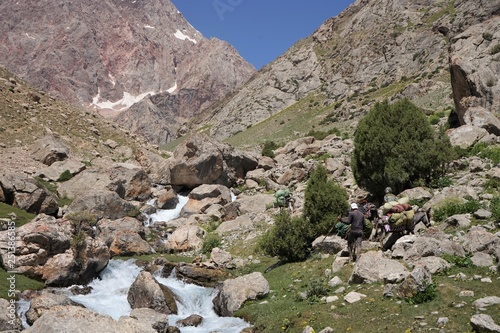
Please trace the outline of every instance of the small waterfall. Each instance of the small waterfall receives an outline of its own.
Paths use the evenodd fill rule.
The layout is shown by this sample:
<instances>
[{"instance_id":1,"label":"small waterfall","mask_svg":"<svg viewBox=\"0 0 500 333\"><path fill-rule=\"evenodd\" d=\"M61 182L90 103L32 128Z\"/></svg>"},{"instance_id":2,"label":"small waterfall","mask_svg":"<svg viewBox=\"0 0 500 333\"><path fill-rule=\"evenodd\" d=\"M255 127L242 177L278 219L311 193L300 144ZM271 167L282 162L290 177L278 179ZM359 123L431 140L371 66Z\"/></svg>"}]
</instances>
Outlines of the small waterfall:
<instances>
[{"instance_id":1,"label":"small waterfall","mask_svg":"<svg viewBox=\"0 0 500 333\"><path fill-rule=\"evenodd\" d=\"M153 225L156 222L165 221L169 221L178 217L179 217L181 210L185 206L189 199L187 196L178 195L179 202L174 209L166 210L158 210L147 218L147 222L145 224L146 227ZM154 200L149 204L154 205Z\"/></svg>"},{"instance_id":2,"label":"small waterfall","mask_svg":"<svg viewBox=\"0 0 500 333\"><path fill-rule=\"evenodd\" d=\"M176 321L183 319L193 314L197 314L203 317L203 322L201 326L195 327L180 327L182 333L214 332L225 333L238 333L244 328L250 325L240 318L230 317L220 317L214 312L212 300L216 295L214 288L208 288L186 283L177 279L173 275L168 278L159 277L155 277L160 283L168 286L181 300L178 305L178 315L169 315L169 324L175 326Z\"/></svg>"},{"instance_id":3,"label":"small waterfall","mask_svg":"<svg viewBox=\"0 0 500 333\"><path fill-rule=\"evenodd\" d=\"M26 317L26 313L29 309L30 307L31 301L21 298L16 302L17 305L16 310L17 316L21 319L23 328L26 328L30 326L27 322Z\"/></svg>"},{"instance_id":4,"label":"small waterfall","mask_svg":"<svg viewBox=\"0 0 500 333\"><path fill-rule=\"evenodd\" d=\"M116 320L121 316L130 314L131 309L127 300L127 296L129 288L139 274L141 270L134 262L134 260L110 260L107 266L100 275L100 279L95 279L88 285L92 288L92 292L86 295L72 295L68 287L67 292L67 296L74 301L83 305L88 308L100 313L109 315Z\"/></svg>"}]
</instances>

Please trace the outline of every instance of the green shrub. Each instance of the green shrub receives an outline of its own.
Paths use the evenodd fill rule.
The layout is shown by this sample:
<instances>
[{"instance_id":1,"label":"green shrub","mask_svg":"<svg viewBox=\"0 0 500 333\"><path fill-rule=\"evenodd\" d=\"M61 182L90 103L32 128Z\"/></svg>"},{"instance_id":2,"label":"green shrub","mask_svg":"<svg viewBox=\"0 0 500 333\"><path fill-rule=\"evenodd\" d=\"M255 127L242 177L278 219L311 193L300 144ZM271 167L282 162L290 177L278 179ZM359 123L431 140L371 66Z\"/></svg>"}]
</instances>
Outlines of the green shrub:
<instances>
[{"instance_id":1,"label":"green shrub","mask_svg":"<svg viewBox=\"0 0 500 333\"><path fill-rule=\"evenodd\" d=\"M453 182L451 178L444 176L436 179L432 179L429 183L429 187L434 188L442 188L451 186Z\"/></svg>"},{"instance_id":2,"label":"green shrub","mask_svg":"<svg viewBox=\"0 0 500 333\"><path fill-rule=\"evenodd\" d=\"M126 215L130 217L135 217L140 216L138 215L142 212L140 212L140 208L134 206L134 207L130 209L127 212L126 210Z\"/></svg>"},{"instance_id":3,"label":"green shrub","mask_svg":"<svg viewBox=\"0 0 500 333\"><path fill-rule=\"evenodd\" d=\"M487 180L486 181L483 186L483 187L487 192L491 192L495 193L499 191L500 189L500 179L496 178L491 178Z\"/></svg>"},{"instance_id":4,"label":"green shrub","mask_svg":"<svg viewBox=\"0 0 500 333\"><path fill-rule=\"evenodd\" d=\"M498 147L488 147L481 153L481 157L487 158L491 160L494 164L496 164L500 163L500 148Z\"/></svg>"},{"instance_id":5,"label":"green shrub","mask_svg":"<svg viewBox=\"0 0 500 333\"><path fill-rule=\"evenodd\" d=\"M205 224L204 225L204 229L209 233L213 232L214 231L220 226L221 222L222 221L217 218L213 217Z\"/></svg>"},{"instance_id":6,"label":"green shrub","mask_svg":"<svg viewBox=\"0 0 500 333\"><path fill-rule=\"evenodd\" d=\"M65 216L65 217L72 222L77 224L86 223L90 225L95 225L97 222L97 217L94 213L87 211L79 211L77 212L70 213Z\"/></svg>"},{"instance_id":7,"label":"green shrub","mask_svg":"<svg viewBox=\"0 0 500 333\"><path fill-rule=\"evenodd\" d=\"M436 221L440 222L444 220L448 217L453 215L460 214L473 213L482 207L479 201L469 196L465 197L466 202L462 202L462 200L458 198L450 198L445 201L445 203L439 205L439 207L435 209L433 217Z\"/></svg>"},{"instance_id":8,"label":"green shrub","mask_svg":"<svg viewBox=\"0 0 500 333\"><path fill-rule=\"evenodd\" d=\"M405 299L410 304L421 304L434 300L437 296L437 292L435 284L431 283L427 283L425 286L423 291L420 291L416 293L413 297Z\"/></svg>"},{"instance_id":9,"label":"green shrub","mask_svg":"<svg viewBox=\"0 0 500 333\"><path fill-rule=\"evenodd\" d=\"M315 138L317 140L322 140L328 136L334 134L338 136L342 135L341 134L338 128L333 128L327 131L321 131L311 130L305 135L307 136L311 136Z\"/></svg>"},{"instance_id":10,"label":"green shrub","mask_svg":"<svg viewBox=\"0 0 500 333\"><path fill-rule=\"evenodd\" d=\"M318 303L322 297L328 295L329 289L329 288L326 282L321 279L313 279L309 284L306 291L306 295L307 299L310 304Z\"/></svg>"},{"instance_id":11,"label":"green shrub","mask_svg":"<svg viewBox=\"0 0 500 333\"><path fill-rule=\"evenodd\" d=\"M72 178L73 177L72 173L68 170L66 170L62 173L61 173L58 179L58 181L63 182L68 180Z\"/></svg>"},{"instance_id":12,"label":"green shrub","mask_svg":"<svg viewBox=\"0 0 500 333\"><path fill-rule=\"evenodd\" d=\"M266 156L272 158L276 157L275 156L273 151L279 147L274 141L266 141L264 144L261 154L262 156Z\"/></svg>"},{"instance_id":13,"label":"green shrub","mask_svg":"<svg viewBox=\"0 0 500 333\"><path fill-rule=\"evenodd\" d=\"M437 125L439 123L440 119L441 118L437 115L431 115L429 118L429 123L432 125Z\"/></svg>"},{"instance_id":14,"label":"green shrub","mask_svg":"<svg viewBox=\"0 0 500 333\"><path fill-rule=\"evenodd\" d=\"M500 44L497 44L495 45L491 48L490 53L492 55L496 54L500 52Z\"/></svg>"},{"instance_id":15,"label":"green shrub","mask_svg":"<svg viewBox=\"0 0 500 333\"><path fill-rule=\"evenodd\" d=\"M59 207L69 206L73 200L68 197L65 195L63 196L58 198L57 202Z\"/></svg>"},{"instance_id":16,"label":"green shrub","mask_svg":"<svg viewBox=\"0 0 500 333\"><path fill-rule=\"evenodd\" d=\"M57 191L57 186L55 183L47 181L42 178L38 177L35 178L38 187L44 188L50 192L52 193L56 193Z\"/></svg>"},{"instance_id":17,"label":"green shrub","mask_svg":"<svg viewBox=\"0 0 500 333\"><path fill-rule=\"evenodd\" d=\"M441 258L445 260L449 263L454 265L458 267L465 268L472 267L473 263L470 255L467 255L463 257L455 255L448 254L444 254L440 256L442 257Z\"/></svg>"},{"instance_id":18,"label":"green shrub","mask_svg":"<svg viewBox=\"0 0 500 333\"><path fill-rule=\"evenodd\" d=\"M222 246L221 245L221 238L218 234L212 233L208 233L203 242L201 250L202 253L208 255L211 253L214 248Z\"/></svg>"},{"instance_id":19,"label":"green shrub","mask_svg":"<svg viewBox=\"0 0 500 333\"><path fill-rule=\"evenodd\" d=\"M488 41L491 41L493 38L493 34L489 32L483 32L482 36L483 38L484 39Z\"/></svg>"},{"instance_id":20,"label":"green shrub","mask_svg":"<svg viewBox=\"0 0 500 333\"><path fill-rule=\"evenodd\" d=\"M413 181L420 179L431 179L446 173L445 165L455 157L454 152L449 140L444 131L435 132L427 120L425 114L417 107L407 99L403 99L390 105L387 100L381 103L377 103L359 123L354 138L354 151L351 163L355 179L358 185L377 196L383 196L384 188L389 186L397 192L409 187Z\"/></svg>"},{"instance_id":21,"label":"green shrub","mask_svg":"<svg viewBox=\"0 0 500 333\"><path fill-rule=\"evenodd\" d=\"M303 219L299 217L292 218L287 210L283 210L273 218L275 222L272 228L262 236L258 243L258 247L267 255L274 257L278 257L281 262L294 262L306 260L310 252L310 246L311 242L305 231L305 225Z\"/></svg>"}]
</instances>

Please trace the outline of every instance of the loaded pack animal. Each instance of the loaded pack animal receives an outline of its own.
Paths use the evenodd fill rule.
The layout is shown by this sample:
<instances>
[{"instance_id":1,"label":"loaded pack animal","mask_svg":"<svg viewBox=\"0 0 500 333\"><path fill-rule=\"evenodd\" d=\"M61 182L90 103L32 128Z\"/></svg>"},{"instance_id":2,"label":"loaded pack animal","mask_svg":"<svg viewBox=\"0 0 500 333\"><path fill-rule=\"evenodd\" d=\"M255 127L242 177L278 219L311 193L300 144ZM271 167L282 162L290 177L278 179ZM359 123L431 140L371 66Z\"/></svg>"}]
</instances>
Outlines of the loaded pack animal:
<instances>
[{"instance_id":1,"label":"loaded pack animal","mask_svg":"<svg viewBox=\"0 0 500 333\"><path fill-rule=\"evenodd\" d=\"M374 240L379 240L382 242L386 238L387 234L391 233L392 234L385 244L382 244L382 248L385 250L391 248L395 241L399 238L405 234L414 234L414 230L417 224L422 222L426 228L429 228L431 224L427 214L425 211L417 210L416 211L412 208L411 212L407 211L411 215L407 220L397 224L391 221L390 216L386 215L381 218L378 218L375 225L375 229Z\"/></svg>"}]
</instances>

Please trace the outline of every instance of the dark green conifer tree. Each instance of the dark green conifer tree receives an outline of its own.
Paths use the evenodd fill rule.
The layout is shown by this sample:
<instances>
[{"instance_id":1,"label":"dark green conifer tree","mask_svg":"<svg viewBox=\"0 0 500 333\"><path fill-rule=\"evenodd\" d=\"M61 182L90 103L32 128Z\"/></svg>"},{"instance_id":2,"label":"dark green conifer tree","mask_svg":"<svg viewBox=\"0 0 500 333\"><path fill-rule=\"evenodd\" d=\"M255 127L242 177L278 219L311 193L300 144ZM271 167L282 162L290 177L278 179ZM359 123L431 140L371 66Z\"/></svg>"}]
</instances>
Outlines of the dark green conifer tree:
<instances>
[{"instance_id":1,"label":"dark green conifer tree","mask_svg":"<svg viewBox=\"0 0 500 333\"><path fill-rule=\"evenodd\" d=\"M385 187L390 186L396 193L411 186L412 182L422 179L428 181L443 170L442 166L452 159L453 150L447 137L437 135L427 120L425 114L407 98L390 105L387 100L377 104L359 121L354 140L354 151L351 164L355 180L359 186L378 196L382 196Z\"/></svg>"},{"instance_id":2,"label":"dark green conifer tree","mask_svg":"<svg viewBox=\"0 0 500 333\"><path fill-rule=\"evenodd\" d=\"M348 196L346 190L334 181L328 178L327 171L324 166L320 164L312 171L304 194L305 198L303 214L305 222L308 226L309 237L313 240L317 237L331 231L333 226L337 223L339 215L345 214L348 209Z\"/></svg>"}]
</instances>

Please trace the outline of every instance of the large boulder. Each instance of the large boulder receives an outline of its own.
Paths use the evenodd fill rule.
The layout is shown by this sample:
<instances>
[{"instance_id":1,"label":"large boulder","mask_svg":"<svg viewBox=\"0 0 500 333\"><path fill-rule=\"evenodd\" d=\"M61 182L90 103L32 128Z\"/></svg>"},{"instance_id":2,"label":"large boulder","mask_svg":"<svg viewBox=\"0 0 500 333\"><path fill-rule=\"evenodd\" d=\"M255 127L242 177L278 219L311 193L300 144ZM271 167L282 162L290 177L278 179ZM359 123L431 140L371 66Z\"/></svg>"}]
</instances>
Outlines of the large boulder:
<instances>
[{"instance_id":1,"label":"large boulder","mask_svg":"<svg viewBox=\"0 0 500 333\"><path fill-rule=\"evenodd\" d=\"M22 330L22 324L21 319L17 316L16 311L16 303L13 298L12 301L0 298L0 332L18 332Z\"/></svg>"},{"instance_id":2,"label":"large boulder","mask_svg":"<svg viewBox=\"0 0 500 333\"><path fill-rule=\"evenodd\" d=\"M166 251L177 252L181 252L195 250L200 250L202 246L204 236L206 231L198 226L194 225L183 225L175 230L167 239L165 245Z\"/></svg>"},{"instance_id":3,"label":"large boulder","mask_svg":"<svg viewBox=\"0 0 500 333\"><path fill-rule=\"evenodd\" d=\"M87 284L97 277L102 270L107 266L110 256L109 250L105 243L99 239L95 239L87 236L81 242L63 253L57 254L47 260L44 266L39 270L42 275L41 279L49 286L65 287L75 284Z\"/></svg>"},{"instance_id":4,"label":"large boulder","mask_svg":"<svg viewBox=\"0 0 500 333\"><path fill-rule=\"evenodd\" d=\"M66 286L74 284L83 284L87 283L97 276L102 269L106 266L109 260L109 249L101 240L93 239L84 233L77 235L71 222L65 219L58 219L41 213L32 221L16 229L17 242L14 261L10 258L12 246L8 242L8 231L0 231L0 257L2 266L8 269L41 281L50 286Z\"/></svg>"},{"instance_id":5,"label":"large boulder","mask_svg":"<svg viewBox=\"0 0 500 333\"><path fill-rule=\"evenodd\" d=\"M59 137L52 135L47 135L37 140L31 145L30 150L31 156L36 160L41 162L46 165L50 165L57 161L62 161L68 158L69 153L69 149L67 145L63 139Z\"/></svg>"},{"instance_id":6,"label":"large boulder","mask_svg":"<svg viewBox=\"0 0 500 333\"><path fill-rule=\"evenodd\" d=\"M211 184L205 184L197 187L191 191L188 195L189 199L185 206L182 209L180 215L185 217L193 214L204 213L206 209L214 205L218 205L222 206L227 204L231 202L231 191L227 187L223 185Z\"/></svg>"},{"instance_id":7,"label":"large boulder","mask_svg":"<svg viewBox=\"0 0 500 333\"><path fill-rule=\"evenodd\" d=\"M466 251L472 253L480 251L495 255L499 254L495 251L500 248L500 237L487 231L486 229L480 226L474 226L469 230L465 236L465 244L464 244Z\"/></svg>"},{"instance_id":8,"label":"large boulder","mask_svg":"<svg viewBox=\"0 0 500 333\"><path fill-rule=\"evenodd\" d=\"M188 138L185 142L177 147L169 161L169 166L170 181L172 185L186 187L191 189L203 184L211 184L216 183L231 187L235 184L237 179L243 179L248 171L253 170L258 166L258 162L257 158L245 152L236 149L226 144L221 143L203 134L195 133Z\"/></svg>"},{"instance_id":9,"label":"large boulder","mask_svg":"<svg viewBox=\"0 0 500 333\"><path fill-rule=\"evenodd\" d=\"M80 197L96 191L103 191L107 190L115 192L123 199L128 200L133 200L146 201L151 195L151 179L143 169L133 164L121 163L114 164L107 168L99 168L86 169L67 181L61 183L58 188L58 192L59 196L66 196L72 199Z\"/></svg>"},{"instance_id":10,"label":"large boulder","mask_svg":"<svg viewBox=\"0 0 500 333\"><path fill-rule=\"evenodd\" d=\"M460 244L449 239L448 239L447 235L440 231L433 229L428 231L421 237L417 237L411 247L406 252L403 259L407 262L412 263L417 261L424 257L435 256L439 257L445 254L464 257L466 253L464 247Z\"/></svg>"},{"instance_id":11,"label":"large boulder","mask_svg":"<svg viewBox=\"0 0 500 333\"><path fill-rule=\"evenodd\" d=\"M8 231L0 231L0 255L2 267L21 273L26 274L31 277L41 279L40 266L44 266L48 259L56 254L63 253L70 248L70 244L72 237L72 226L67 220L57 219L51 216L40 214L32 221L16 229L16 234L17 240L16 244L15 259L12 266L9 256L12 252L8 242Z\"/></svg>"},{"instance_id":12,"label":"large boulder","mask_svg":"<svg viewBox=\"0 0 500 333\"><path fill-rule=\"evenodd\" d=\"M94 214L98 220L104 218L111 219L120 219L126 216L133 216L138 213L138 209L130 202L122 199L115 191L97 190L76 198L69 206L67 209L66 214L71 214L85 211Z\"/></svg>"},{"instance_id":13,"label":"large boulder","mask_svg":"<svg viewBox=\"0 0 500 333\"><path fill-rule=\"evenodd\" d=\"M270 291L268 282L260 272L255 272L250 274L249 274L232 279L225 280L222 284L218 286L219 294L213 299L214 309L217 314L221 316L230 316L242 306L246 301L259 299L267 295Z\"/></svg>"},{"instance_id":14,"label":"large boulder","mask_svg":"<svg viewBox=\"0 0 500 333\"><path fill-rule=\"evenodd\" d=\"M384 258L381 251L371 251L362 254L356 264L348 283L374 283L378 282L389 283L394 283L401 282L409 273L407 269L399 262L395 260Z\"/></svg>"},{"instance_id":15,"label":"large boulder","mask_svg":"<svg viewBox=\"0 0 500 333\"><path fill-rule=\"evenodd\" d=\"M6 203L14 206L31 213L38 214L42 213L50 215L53 215L58 212L58 206L57 201L53 194L39 185L35 179L18 174L6 174L4 175L0 175L0 199Z\"/></svg>"},{"instance_id":16,"label":"large boulder","mask_svg":"<svg viewBox=\"0 0 500 333\"><path fill-rule=\"evenodd\" d=\"M54 306L48 310L30 327L23 331L26 333L49 333L72 332L89 332L112 333L120 332L121 333L157 333L156 329L134 318L124 317L117 321L110 316L101 314L89 309L76 306Z\"/></svg>"},{"instance_id":17,"label":"large boulder","mask_svg":"<svg viewBox=\"0 0 500 333\"><path fill-rule=\"evenodd\" d=\"M140 308L149 308L161 313L172 314L177 314L176 298L173 292L167 287L160 284L148 271L141 271L129 289L127 297L128 302L133 309Z\"/></svg>"},{"instance_id":18,"label":"large boulder","mask_svg":"<svg viewBox=\"0 0 500 333\"><path fill-rule=\"evenodd\" d=\"M35 174L36 177L40 177L46 179L50 181L59 181L65 172L69 172L70 175L73 176L81 172L86 169L86 165L79 160L73 159L69 159L62 161L57 161L53 163L49 166L37 171Z\"/></svg>"},{"instance_id":19,"label":"large boulder","mask_svg":"<svg viewBox=\"0 0 500 333\"><path fill-rule=\"evenodd\" d=\"M99 238L103 240L105 244L109 247L111 256L121 256L148 254L153 251L150 245L145 239L145 230L143 224L138 220L132 217L125 217L118 220L102 219L98 222Z\"/></svg>"},{"instance_id":20,"label":"large boulder","mask_svg":"<svg viewBox=\"0 0 500 333\"><path fill-rule=\"evenodd\" d=\"M402 283L395 288L395 292L398 297L402 299L411 298L416 296L417 294L425 292L427 287L432 284L432 278L431 274L429 270L426 266L417 266L403 281Z\"/></svg>"},{"instance_id":21,"label":"large boulder","mask_svg":"<svg viewBox=\"0 0 500 333\"><path fill-rule=\"evenodd\" d=\"M33 325L34 322L46 311L51 308L55 306L61 306L68 305L79 306L83 307L83 306L75 302L64 295L56 294L49 292L45 292L38 296L37 296L31 300L29 309L26 313L26 320L29 325Z\"/></svg>"},{"instance_id":22,"label":"large boulder","mask_svg":"<svg viewBox=\"0 0 500 333\"><path fill-rule=\"evenodd\" d=\"M185 263L181 263L176 266L176 274L177 278L190 283L206 287L214 287L219 282L226 280L231 275L222 269L217 269L213 267L203 267L199 265ZM170 274L168 270L164 270L163 274Z\"/></svg>"},{"instance_id":23,"label":"large boulder","mask_svg":"<svg viewBox=\"0 0 500 333\"><path fill-rule=\"evenodd\" d=\"M495 35L500 25L500 17L494 16L483 22L472 25L459 34L451 38L450 49L450 67L451 81L456 112L460 125L472 124L492 134L498 135L499 131L497 113L500 107L500 88L497 83L498 64L497 55L491 51L495 44L495 40L491 41L484 38L484 32L490 32Z\"/></svg>"}]
</instances>

